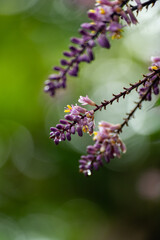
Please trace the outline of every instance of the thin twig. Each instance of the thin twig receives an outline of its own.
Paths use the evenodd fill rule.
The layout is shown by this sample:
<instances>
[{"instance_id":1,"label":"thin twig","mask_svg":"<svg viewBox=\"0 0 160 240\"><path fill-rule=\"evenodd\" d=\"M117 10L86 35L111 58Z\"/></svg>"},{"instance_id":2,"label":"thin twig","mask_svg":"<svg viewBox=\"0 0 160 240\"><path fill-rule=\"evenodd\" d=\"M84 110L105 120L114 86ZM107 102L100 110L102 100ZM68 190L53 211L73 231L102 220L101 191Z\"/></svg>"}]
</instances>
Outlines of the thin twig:
<instances>
[{"instance_id":1,"label":"thin twig","mask_svg":"<svg viewBox=\"0 0 160 240\"><path fill-rule=\"evenodd\" d=\"M131 118L131 116L132 118L135 112L139 107L139 109L141 108L141 104L146 98L148 94L152 89L155 83L160 80L159 76L157 76L157 77L148 88L147 92L146 92L140 100L141 101L137 102L135 107L131 112L127 114L129 116L123 120L125 121L123 122L118 130L118 133L122 132L122 130L125 125L128 126L128 123Z\"/></svg>"},{"instance_id":2,"label":"thin twig","mask_svg":"<svg viewBox=\"0 0 160 240\"><path fill-rule=\"evenodd\" d=\"M141 85L143 85L148 81L154 76L158 73L160 73L160 69L156 70L154 72L147 76L144 75L144 79L142 80L138 80L140 81L134 84L131 84L130 83L131 87L127 88L124 87L125 90L119 94L115 95L114 93L113 95L114 97L110 100L109 101L105 100L103 101L105 102L101 102L101 105L96 105L96 108L92 110L95 112L100 111L101 111L103 107L105 111L107 106L107 105L111 104L115 101L119 102L119 100L121 97L126 98L124 97L132 91L132 90L136 89ZM71 122L70 127L74 126L77 122L76 121L72 123ZM82 115L80 115L82 120L83 119L86 117L86 114ZM121 124L123 125L122 127L126 124L127 126L127 123L125 123ZM67 130L63 129L62 130L63 133ZM52 138L52 136L49 137ZM129 116L128 118L130 119ZM120 130L119 131L120 133Z\"/></svg>"},{"instance_id":3,"label":"thin twig","mask_svg":"<svg viewBox=\"0 0 160 240\"><path fill-rule=\"evenodd\" d=\"M152 6L159 0L149 0L149 1L142 3L142 9L143 7L147 7L148 10L149 5L153 4L152 5ZM137 7L138 6L130 6L132 7L131 10L134 11L138 10Z\"/></svg>"},{"instance_id":4,"label":"thin twig","mask_svg":"<svg viewBox=\"0 0 160 240\"><path fill-rule=\"evenodd\" d=\"M96 105L96 109L95 107L94 112L95 112L102 109L103 108L105 109L107 105L111 104L115 101L117 101L118 102L121 97L126 98L124 97L132 91L132 90L136 89L141 85L143 84L144 85L146 81L147 81L153 77L155 75L160 72L160 70L158 70L154 72L147 76L143 76L145 77L144 79L139 81L140 82L133 84L129 84L132 86L128 88L123 88L126 89L122 92L121 92L118 94L117 95L113 94L114 97L110 100L109 101L105 100L103 101L105 102L101 102L101 105Z\"/></svg>"}]
</instances>

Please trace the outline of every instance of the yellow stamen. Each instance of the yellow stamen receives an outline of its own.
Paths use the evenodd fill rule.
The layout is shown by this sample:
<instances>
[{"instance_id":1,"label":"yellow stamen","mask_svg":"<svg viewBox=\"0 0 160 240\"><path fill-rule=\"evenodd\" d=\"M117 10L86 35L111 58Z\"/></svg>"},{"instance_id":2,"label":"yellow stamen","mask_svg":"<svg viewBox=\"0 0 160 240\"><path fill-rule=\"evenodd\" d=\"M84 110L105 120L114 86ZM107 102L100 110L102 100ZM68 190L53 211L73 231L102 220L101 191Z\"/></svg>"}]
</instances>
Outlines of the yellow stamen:
<instances>
[{"instance_id":1,"label":"yellow stamen","mask_svg":"<svg viewBox=\"0 0 160 240\"><path fill-rule=\"evenodd\" d=\"M111 140L112 145L114 145L116 142L113 140Z\"/></svg>"},{"instance_id":2,"label":"yellow stamen","mask_svg":"<svg viewBox=\"0 0 160 240\"><path fill-rule=\"evenodd\" d=\"M86 133L87 131L88 133L88 126L86 124L84 127L83 125L82 131Z\"/></svg>"},{"instance_id":3,"label":"yellow stamen","mask_svg":"<svg viewBox=\"0 0 160 240\"><path fill-rule=\"evenodd\" d=\"M122 10L121 7L117 7L116 10L117 13L121 13Z\"/></svg>"},{"instance_id":4,"label":"yellow stamen","mask_svg":"<svg viewBox=\"0 0 160 240\"><path fill-rule=\"evenodd\" d=\"M100 8L100 13L103 15L106 13L104 9L102 8Z\"/></svg>"},{"instance_id":5,"label":"yellow stamen","mask_svg":"<svg viewBox=\"0 0 160 240\"><path fill-rule=\"evenodd\" d=\"M101 4L101 1L99 0L95 1L100 4Z\"/></svg>"},{"instance_id":6,"label":"yellow stamen","mask_svg":"<svg viewBox=\"0 0 160 240\"><path fill-rule=\"evenodd\" d=\"M157 70L159 68L156 66L152 66L151 69L153 70Z\"/></svg>"},{"instance_id":7,"label":"yellow stamen","mask_svg":"<svg viewBox=\"0 0 160 240\"><path fill-rule=\"evenodd\" d=\"M97 12L93 9L90 9L89 11L90 13L94 13Z\"/></svg>"},{"instance_id":8,"label":"yellow stamen","mask_svg":"<svg viewBox=\"0 0 160 240\"><path fill-rule=\"evenodd\" d=\"M95 34L97 32L95 31L91 31L91 34Z\"/></svg>"},{"instance_id":9,"label":"yellow stamen","mask_svg":"<svg viewBox=\"0 0 160 240\"><path fill-rule=\"evenodd\" d=\"M67 105L68 109L65 109L64 112L68 113L69 112L73 109L72 108L70 105Z\"/></svg>"},{"instance_id":10,"label":"yellow stamen","mask_svg":"<svg viewBox=\"0 0 160 240\"><path fill-rule=\"evenodd\" d=\"M92 118L90 119L94 120L94 115L92 115L89 113L87 113L86 116L88 118Z\"/></svg>"},{"instance_id":11,"label":"yellow stamen","mask_svg":"<svg viewBox=\"0 0 160 240\"><path fill-rule=\"evenodd\" d=\"M67 110L65 110L63 111L67 113L71 111L69 109L65 109Z\"/></svg>"},{"instance_id":12,"label":"yellow stamen","mask_svg":"<svg viewBox=\"0 0 160 240\"><path fill-rule=\"evenodd\" d=\"M112 40L117 39L121 39L122 37L123 36L119 33L116 33L112 35Z\"/></svg>"},{"instance_id":13,"label":"yellow stamen","mask_svg":"<svg viewBox=\"0 0 160 240\"><path fill-rule=\"evenodd\" d=\"M97 140L97 134L99 133L94 131L93 134L94 134L93 139L94 141Z\"/></svg>"},{"instance_id":14,"label":"yellow stamen","mask_svg":"<svg viewBox=\"0 0 160 240\"><path fill-rule=\"evenodd\" d=\"M69 105L67 105L68 109L72 110L72 107Z\"/></svg>"},{"instance_id":15,"label":"yellow stamen","mask_svg":"<svg viewBox=\"0 0 160 240\"><path fill-rule=\"evenodd\" d=\"M93 132L94 136L97 136L98 132L95 131Z\"/></svg>"}]
</instances>

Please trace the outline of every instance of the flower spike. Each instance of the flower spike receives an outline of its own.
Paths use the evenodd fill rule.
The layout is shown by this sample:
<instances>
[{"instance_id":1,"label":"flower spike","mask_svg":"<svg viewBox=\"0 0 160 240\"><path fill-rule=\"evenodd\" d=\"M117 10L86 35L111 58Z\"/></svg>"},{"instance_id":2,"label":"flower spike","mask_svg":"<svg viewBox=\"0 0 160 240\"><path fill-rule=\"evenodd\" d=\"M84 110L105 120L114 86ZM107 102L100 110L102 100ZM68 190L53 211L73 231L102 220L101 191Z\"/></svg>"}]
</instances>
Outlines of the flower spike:
<instances>
[{"instance_id":1,"label":"flower spike","mask_svg":"<svg viewBox=\"0 0 160 240\"><path fill-rule=\"evenodd\" d=\"M91 22L81 24L79 32L82 36L79 38L75 37L71 38L71 43L74 44L69 47L69 51L62 52L67 59L61 59L60 63L61 67L57 66L53 69L59 73L50 75L48 79L45 83L44 91L49 93L52 96L54 96L57 90L62 88L66 88L67 75L77 77L79 72L79 66L81 62L91 63L94 59L93 49L97 43L103 48L109 49L111 46L110 39L120 39L122 36L122 30L126 25L137 24L138 21L133 12L135 11L139 12L143 7L147 7L152 4L156 4L154 3L158 0L150 0L143 3L139 0L134 0L137 6L129 6L129 1L115 0L111 1L107 0L102 0L100 1L96 1L95 8L88 11L88 16Z\"/></svg>"},{"instance_id":2,"label":"flower spike","mask_svg":"<svg viewBox=\"0 0 160 240\"><path fill-rule=\"evenodd\" d=\"M145 96L143 95L146 95L145 100L151 101L152 97L152 90L154 94L157 95L159 94L160 77L160 57L151 57L151 61L152 63L150 67L148 68L150 71L151 72L155 72L155 74L148 80L150 81L148 81L143 85L145 86L141 88L140 87L139 94L141 98Z\"/></svg>"},{"instance_id":3,"label":"flower spike","mask_svg":"<svg viewBox=\"0 0 160 240\"><path fill-rule=\"evenodd\" d=\"M110 160L116 157L120 158L121 154L121 152L124 153L126 152L126 148L124 143L121 140L118 135L116 131L120 128L120 124L114 125L110 123L104 121L99 123L99 130L98 132L94 132L94 136L93 138L94 142L95 142L93 146L92 145L87 147L87 151L88 155L86 156L81 156L81 159L79 160L80 166L79 164L79 169L85 176L89 176L92 174L93 170L98 170L100 166L103 166L103 160L105 160L109 164Z\"/></svg>"},{"instance_id":4,"label":"flower spike","mask_svg":"<svg viewBox=\"0 0 160 240\"><path fill-rule=\"evenodd\" d=\"M80 96L79 100L77 101L83 105L87 105L87 104L92 106L96 106L96 105L87 95L86 97Z\"/></svg>"},{"instance_id":5,"label":"flower spike","mask_svg":"<svg viewBox=\"0 0 160 240\"><path fill-rule=\"evenodd\" d=\"M51 127L50 139L53 139L56 145L61 141L65 141L66 139L71 142L71 135L77 132L80 137L82 137L84 132L94 136L93 137L94 144L87 147L87 155L85 156L83 155L79 161L79 170L86 176L90 176L93 172L93 170L97 170L103 165L105 160L108 164L112 158L116 157L121 158L121 153L125 153L126 149L125 145L119 137L119 135L122 131L123 127L128 125L129 120L131 119L138 108L141 109L142 101L149 100L150 102L153 92L156 96L159 92L160 78L160 57L151 57L152 64L149 68L150 73L144 76L144 80L140 80L134 84L130 84L129 88L124 87L124 91L120 92L118 95L113 94L113 98L109 101L105 100L98 105L94 102L86 95L86 97L80 96L78 101L83 105L88 105L96 107L89 111L87 109L77 105L67 105L67 108L65 108L65 112L68 113L65 118L60 120L56 127ZM98 131L94 131L95 127L94 118L95 113L103 108L106 110L107 105L111 104L115 101L118 102L121 97L126 98L124 97L134 90L138 91L140 99L136 104L133 110L129 113L127 113L127 116L121 124L114 124L103 121L100 122L98 127L99 129ZM145 86L137 90L141 85Z\"/></svg>"},{"instance_id":6,"label":"flower spike","mask_svg":"<svg viewBox=\"0 0 160 240\"><path fill-rule=\"evenodd\" d=\"M71 135L76 133L76 131L81 138L83 136L83 132L86 133L86 132L92 135L94 130L95 125L94 122L94 111L92 110L89 111L85 108L80 107L82 106L75 105L69 106L71 105L67 105L67 108L65 108L64 112L69 114L65 115L65 119L61 119L59 122L61 123L59 124L57 124L56 127L51 127L50 138L53 139L56 145L59 144L60 141L64 141L67 139L69 142L71 139ZM81 95L81 100L86 103L85 105L90 103L91 106L95 106L95 104L92 100L87 97L89 96L83 97Z\"/></svg>"}]
</instances>

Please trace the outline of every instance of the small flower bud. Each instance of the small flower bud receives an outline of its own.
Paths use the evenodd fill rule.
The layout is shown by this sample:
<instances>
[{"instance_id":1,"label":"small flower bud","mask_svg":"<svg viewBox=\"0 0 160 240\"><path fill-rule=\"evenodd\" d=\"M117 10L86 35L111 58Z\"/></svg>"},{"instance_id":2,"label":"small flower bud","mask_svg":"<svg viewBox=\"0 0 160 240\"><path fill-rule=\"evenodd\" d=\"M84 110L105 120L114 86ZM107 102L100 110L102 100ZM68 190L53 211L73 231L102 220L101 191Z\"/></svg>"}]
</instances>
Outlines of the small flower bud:
<instances>
[{"instance_id":1,"label":"small flower bud","mask_svg":"<svg viewBox=\"0 0 160 240\"><path fill-rule=\"evenodd\" d=\"M66 137L69 142L70 140L71 142L71 135L68 131L66 134Z\"/></svg>"},{"instance_id":2,"label":"small flower bud","mask_svg":"<svg viewBox=\"0 0 160 240\"><path fill-rule=\"evenodd\" d=\"M83 132L81 127L79 127L81 126L77 127L77 132L80 137L84 136L83 135Z\"/></svg>"}]
</instances>

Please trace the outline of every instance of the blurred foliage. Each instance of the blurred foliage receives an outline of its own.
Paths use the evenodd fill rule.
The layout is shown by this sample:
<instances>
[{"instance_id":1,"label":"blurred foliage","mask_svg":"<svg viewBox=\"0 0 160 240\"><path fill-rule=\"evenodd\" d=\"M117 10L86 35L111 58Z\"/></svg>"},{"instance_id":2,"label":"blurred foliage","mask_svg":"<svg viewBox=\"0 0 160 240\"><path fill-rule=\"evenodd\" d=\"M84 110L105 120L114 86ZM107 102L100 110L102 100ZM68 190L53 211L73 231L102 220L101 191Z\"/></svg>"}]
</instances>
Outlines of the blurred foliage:
<instances>
[{"instance_id":1,"label":"blurred foliage","mask_svg":"<svg viewBox=\"0 0 160 240\"><path fill-rule=\"evenodd\" d=\"M158 98L158 99L154 105L154 107L156 107L160 106L160 98Z\"/></svg>"},{"instance_id":2,"label":"blurred foliage","mask_svg":"<svg viewBox=\"0 0 160 240\"><path fill-rule=\"evenodd\" d=\"M111 50L107 51L97 48L95 52L96 61L90 65L83 64L78 79L70 78L66 91L60 91L55 98L51 98L43 92L43 82L52 71L52 66L57 65L62 55L62 51L67 49L70 37L77 34L77 29L81 22L86 21L86 10L95 1L89 1L17 0L0 0L0 75L1 79L0 98L0 168L0 240L92 240L96 239L131 240L155 240L160 238L160 231L159 227L160 215L160 117L159 108L152 108L157 99L153 99L153 102L144 104L143 110L136 113L136 118L131 121L130 128L125 128L121 138L125 139L128 151L121 159L116 159L97 172L91 178L86 178L78 172L78 160L91 140L87 135L83 138L74 137L72 143L63 143L57 147L48 139L50 125L54 126L63 115L63 110L66 104L76 103L79 95L88 94L94 101L99 102L103 99L109 99L112 93L117 93L130 82L134 82L141 78L143 73L146 73L150 54L158 55L160 31L157 24L160 19L158 4L147 12L141 12L139 19L141 25L127 29L122 40L113 42ZM125 113L133 107L133 101L137 98L137 94L132 94L125 102L121 100L119 105L116 104L96 116L96 123L101 120L121 122Z\"/></svg>"}]
</instances>

